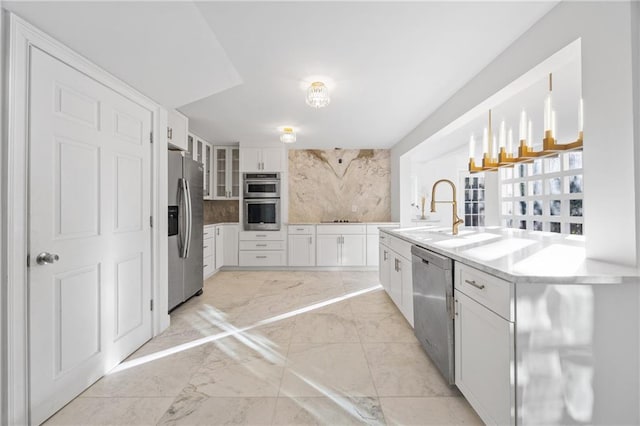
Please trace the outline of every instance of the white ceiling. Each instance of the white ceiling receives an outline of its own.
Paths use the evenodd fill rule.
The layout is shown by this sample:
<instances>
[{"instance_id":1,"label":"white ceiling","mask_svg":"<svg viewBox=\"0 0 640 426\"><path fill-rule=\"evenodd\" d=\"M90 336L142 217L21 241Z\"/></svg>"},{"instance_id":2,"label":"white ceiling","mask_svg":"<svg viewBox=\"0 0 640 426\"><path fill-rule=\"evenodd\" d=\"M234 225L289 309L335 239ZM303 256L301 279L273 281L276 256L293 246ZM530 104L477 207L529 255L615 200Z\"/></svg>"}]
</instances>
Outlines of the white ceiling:
<instances>
[{"instance_id":1,"label":"white ceiling","mask_svg":"<svg viewBox=\"0 0 640 426\"><path fill-rule=\"evenodd\" d=\"M165 106L176 106L189 117L191 130L214 143L237 142L262 144L278 141L278 127L293 126L299 135L295 148L389 148L445 101L554 6L557 2L477 2L180 2L81 2L9 3L4 5ZM319 75L328 77L332 101L327 108L316 110L306 106L304 84Z\"/></svg>"},{"instance_id":2,"label":"white ceiling","mask_svg":"<svg viewBox=\"0 0 640 426\"><path fill-rule=\"evenodd\" d=\"M3 2L3 7L12 11L164 106L173 108L186 104L229 88L241 83L241 79L195 5L190 2L98 2L94 1L50 2L19 1L15 2Z\"/></svg>"}]
</instances>

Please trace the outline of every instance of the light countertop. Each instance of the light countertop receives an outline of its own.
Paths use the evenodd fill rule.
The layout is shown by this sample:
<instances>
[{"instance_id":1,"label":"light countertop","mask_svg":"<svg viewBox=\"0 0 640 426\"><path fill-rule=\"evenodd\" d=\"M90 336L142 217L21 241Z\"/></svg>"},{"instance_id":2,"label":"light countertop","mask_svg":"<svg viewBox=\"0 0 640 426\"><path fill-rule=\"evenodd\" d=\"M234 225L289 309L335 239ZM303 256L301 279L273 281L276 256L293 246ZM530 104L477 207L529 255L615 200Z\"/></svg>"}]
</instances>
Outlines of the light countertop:
<instances>
[{"instance_id":1,"label":"light countertop","mask_svg":"<svg viewBox=\"0 0 640 426\"><path fill-rule=\"evenodd\" d=\"M305 226L316 225L370 225L393 226L398 226L398 222L303 222L299 223L289 223L282 225L284 226L288 225L293 226L300 226L307 225Z\"/></svg>"},{"instance_id":2,"label":"light countertop","mask_svg":"<svg viewBox=\"0 0 640 426\"><path fill-rule=\"evenodd\" d=\"M413 228L382 229L381 231L451 258L455 260L511 282L574 284L599 284L636 283L640 282L640 269L586 258L584 241L584 237L578 236L495 227L476 228L472 227L461 227L457 236L451 236L451 228L433 225Z\"/></svg>"},{"instance_id":3,"label":"light countertop","mask_svg":"<svg viewBox=\"0 0 640 426\"><path fill-rule=\"evenodd\" d=\"M217 222L215 223L207 223L203 225L203 227L221 225L239 225L239 222Z\"/></svg>"}]
</instances>

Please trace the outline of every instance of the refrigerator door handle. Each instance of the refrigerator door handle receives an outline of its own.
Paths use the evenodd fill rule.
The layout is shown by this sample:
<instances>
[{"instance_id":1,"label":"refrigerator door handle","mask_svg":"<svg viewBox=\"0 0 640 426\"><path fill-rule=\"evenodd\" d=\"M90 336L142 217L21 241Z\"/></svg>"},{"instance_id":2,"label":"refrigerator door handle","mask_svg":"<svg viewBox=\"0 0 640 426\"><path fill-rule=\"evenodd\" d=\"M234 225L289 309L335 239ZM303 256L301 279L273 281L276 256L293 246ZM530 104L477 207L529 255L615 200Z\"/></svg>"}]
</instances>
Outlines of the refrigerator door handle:
<instances>
[{"instance_id":1,"label":"refrigerator door handle","mask_svg":"<svg viewBox=\"0 0 640 426\"><path fill-rule=\"evenodd\" d=\"M179 180L178 194L179 210L179 216L180 216L178 237L179 247L179 255L182 259L186 257L187 243L186 239L188 223L187 222L188 212L185 179L181 178Z\"/></svg>"},{"instance_id":2,"label":"refrigerator door handle","mask_svg":"<svg viewBox=\"0 0 640 426\"><path fill-rule=\"evenodd\" d=\"M185 253L184 257L186 258L189 256L189 252L191 243L192 229L192 213L191 194L189 182L188 180L184 180L185 186L185 193L187 209L187 229L185 249Z\"/></svg>"}]
</instances>

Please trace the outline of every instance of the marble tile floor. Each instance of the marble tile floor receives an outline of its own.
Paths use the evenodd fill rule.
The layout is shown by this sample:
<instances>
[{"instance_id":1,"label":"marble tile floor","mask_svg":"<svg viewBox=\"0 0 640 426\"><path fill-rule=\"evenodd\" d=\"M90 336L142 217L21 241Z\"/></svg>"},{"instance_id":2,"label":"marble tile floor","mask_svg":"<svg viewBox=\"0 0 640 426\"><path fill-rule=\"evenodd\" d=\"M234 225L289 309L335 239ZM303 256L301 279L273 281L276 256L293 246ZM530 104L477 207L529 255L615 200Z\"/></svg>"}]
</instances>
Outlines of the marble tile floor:
<instances>
[{"instance_id":1,"label":"marble tile floor","mask_svg":"<svg viewBox=\"0 0 640 426\"><path fill-rule=\"evenodd\" d=\"M173 312L169 329L143 346L113 371L97 382L47 421L48 425L343 425L359 424L382 425L433 425L482 424L481 420L457 390L448 386L420 347L408 323L378 284L377 272L222 271L205 282L204 294L189 301Z\"/></svg>"}]
</instances>

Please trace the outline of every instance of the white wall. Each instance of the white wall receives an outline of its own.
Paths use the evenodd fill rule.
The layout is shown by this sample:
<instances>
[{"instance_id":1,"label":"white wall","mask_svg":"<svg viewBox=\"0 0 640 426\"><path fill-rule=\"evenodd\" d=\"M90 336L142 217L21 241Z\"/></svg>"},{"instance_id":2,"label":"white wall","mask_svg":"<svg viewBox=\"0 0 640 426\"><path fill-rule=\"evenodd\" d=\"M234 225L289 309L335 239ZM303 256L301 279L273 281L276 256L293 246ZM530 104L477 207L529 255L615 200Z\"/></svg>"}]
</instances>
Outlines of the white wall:
<instances>
[{"instance_id":1,"label":"white wall","mask_svg":"<svg viewBox=\"0 0 640 426\"><path fill-rule=\"evenodd\" d=\"M452 226L452 210L450 205L438 204L435 213L430 212L431 193L433 184L440 179L450 179L457 187L458 216L464 219L464 176L468 175L466 167L468 160L468 151L466 146L427 161L411 164L411 175L417 177L419 192L423 187L426 191L427 199L424 213L432 220L439 220L442 227ZM485 211L486 225L497 225L499 221L498 212L498 190L496 173L481 174L485 179L486 188L485 195ZM448 184L439 184L437 191L436 200L451 200L451 190ZM419 211L414 208L409 208L410 213L401 218L402 226L411 226L411 221Z\"/></svg>"},{"instance_id":2,"label":"white wall","mask_svg":"<svg viewBox=\"0 0 640 426\"><path fill-rule=\"evenodd\" d=\"M633 36L638 20L630 16L637 13L637 6L626 2L561 2L451 98L392 148L392 219L398 220L400 213L400 195L408 184L402 170L399 157L552 55L575 40L581 38L583 68L582 73L585 122L584 176L586 192L585 203L585 232L587 236L587 255L592 258L632 265L637 264L639 219L636 213L636 153L634 147L634 107L633 102L634 86L640 78L637 72L632 75L633 49L637 49L639 39ZM611 238L612 232L616 232L616 238Z\"/></svg>"},{"instance_id":3,"label":"white wall","mask_svg":"<svg viewBox=\"0 0 640 426\"><path fill-rule=\"evenodd\" d=\"M4 307L6 299L6 270L4 266L5 252L5 222L4 213L6 210L6 199L4 186L6 181L6 171L4 167L4 152L6 145L5 119L6 109L6 77L7 75L5 67L6 63L5 31L7 26L5 24L5 16L2 6L2 0L0 0L0 183L0 292L0 307ZM6 314L6 309L0 309L0 424L7 424L7 402L6 398L7 392L6 379L7 375L6 364L6 352L7 345L5 328L7 323Z\"/></svg>"}]
</instances>

